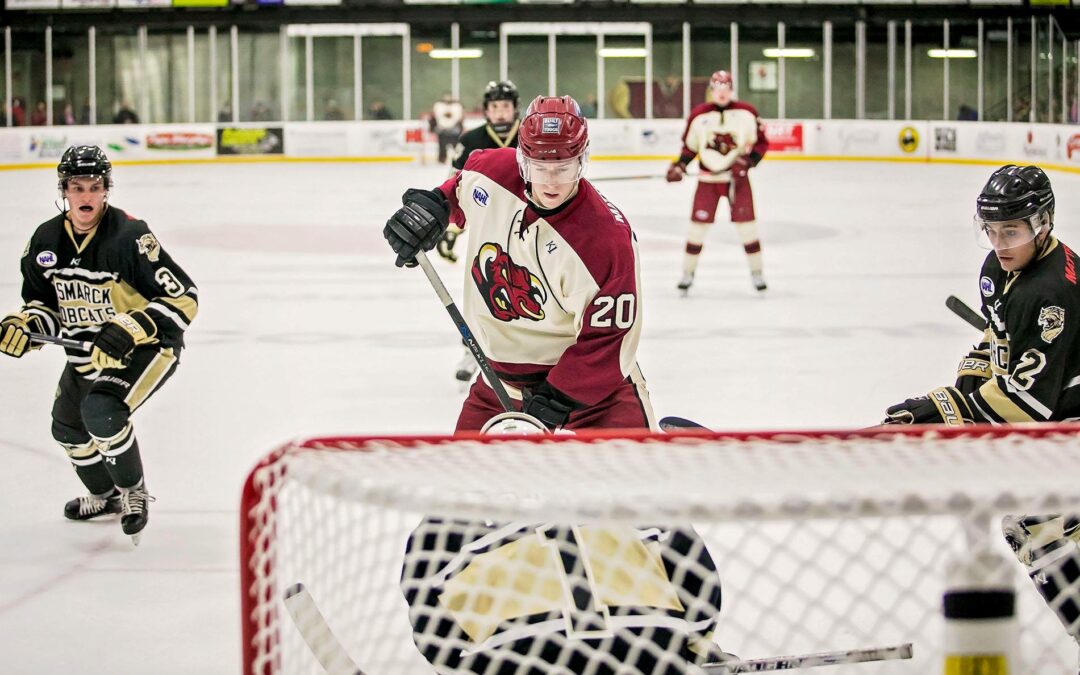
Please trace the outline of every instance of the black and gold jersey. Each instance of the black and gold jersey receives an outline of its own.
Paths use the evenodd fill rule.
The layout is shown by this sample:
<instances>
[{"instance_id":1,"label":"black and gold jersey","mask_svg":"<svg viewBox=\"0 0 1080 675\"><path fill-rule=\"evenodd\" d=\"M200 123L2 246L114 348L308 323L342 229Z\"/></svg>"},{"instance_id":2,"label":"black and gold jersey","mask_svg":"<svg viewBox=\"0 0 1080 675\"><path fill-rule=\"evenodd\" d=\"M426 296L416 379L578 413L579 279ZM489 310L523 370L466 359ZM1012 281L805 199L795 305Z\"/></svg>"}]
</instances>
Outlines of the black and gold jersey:
<instances>
[{"instance_id":1,"label":"black and gold jersey","mask_svg":"<svg viewBox=\"0 0 1080 675\"><path fill-rule=\"evenodd\" d=\"M97 228L85 235L77 235L63 213L38 226L21 258L24 311L42 317L53 334L78 340L92 340L103 324L116 314L142 309L157 325L157 339L161 346L178 350L183 347L183 334L198 311L198 290L188 276L162 247L146 223L109 204ZM82 373L90 373L89 355L76 349L67 349L68 359Z\"/></svg>"},{"instance_id":2,"label":"black and gold jersey","mask_svg":"<svg viewBox=\"0 0 1080 675\"><path fill-rule=\"evenodd\" d=\"M981 274L982 313L989 323L980 347L990 351L993 376L969 397L977 421L1004 423L1074 420L1080 418L1080 291L1077 256L1068 246L1052 237L1046 251L1020 271L1011 273L1004 271L993 251L986 257Z\"/></svg>"},{"instance_id":3,"label":"black and gold jersey","mask_svg":"<svg viewBox=\"0 0 1080 675\"><path fill-rule=\"evenodd\" d=\"M458 145L454 148L455 156L451 166L458 171L462 170L468 158L473 151L477 150L507 147L518 147L518 136L519 120L515 120L505 138L501 136L488 124L470 130L461 135Z\"/></svg>"}]
</instances>

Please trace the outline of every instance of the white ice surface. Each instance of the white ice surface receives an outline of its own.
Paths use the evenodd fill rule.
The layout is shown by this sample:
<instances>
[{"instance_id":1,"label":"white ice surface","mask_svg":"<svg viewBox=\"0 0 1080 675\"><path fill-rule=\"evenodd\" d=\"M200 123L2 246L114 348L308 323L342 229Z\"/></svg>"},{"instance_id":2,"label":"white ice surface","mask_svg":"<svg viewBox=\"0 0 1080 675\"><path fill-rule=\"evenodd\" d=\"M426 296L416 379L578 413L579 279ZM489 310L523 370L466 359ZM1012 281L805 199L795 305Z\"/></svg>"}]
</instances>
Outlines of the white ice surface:
<instances>
[{"instance_id":1,"label":"white ice surface","mask_svg":"<svg viewBox=\"0 0 1080 675\"><path fill-rule=\"evenodd\" d=\"M446 174L440 167L348 164L238 164L117 167L113 203L148 221L164 245L200 286L200 308L177 374L135 417L149 487L157 498L141 547L134 549L115 522L70 523L62 519L62 503L84 491L49 432L49 410L63 355L51 346L18 361L0 357L0 500L0 641L4 672L43 675L78 673L230 674L239 672L238 501L245 474L261 455L288 438L309 435L451 431L463 395L452 375L461 350L453 327L420 271L396 269L380 232L404 188L433 186ZM676 293L693 184L644 180L597 184L626 213L638 234L642 255L645 322L639 356L658 414L687 416L719 429L860 427L876 423L887 405L951 381L955 364L977 334L945 310L943 298L952 293L976 304L980 259L970 224L974 198L992 167L908 164L767 162L752 172L769 290L763 299L752 289L741 247L723 212L710 233L690 298ZM54 214L55 175L45 169L0 173L0 194L6 210L0 230L0 311L19 307L18 259L35 225ZM1074 242L1079 176L1053 172L1061 236ZM604 162L591 166L592 176L663 173L661 164ZM437 261L449 288L460 297L464 267Z\"/></svg>"}]
</instances>

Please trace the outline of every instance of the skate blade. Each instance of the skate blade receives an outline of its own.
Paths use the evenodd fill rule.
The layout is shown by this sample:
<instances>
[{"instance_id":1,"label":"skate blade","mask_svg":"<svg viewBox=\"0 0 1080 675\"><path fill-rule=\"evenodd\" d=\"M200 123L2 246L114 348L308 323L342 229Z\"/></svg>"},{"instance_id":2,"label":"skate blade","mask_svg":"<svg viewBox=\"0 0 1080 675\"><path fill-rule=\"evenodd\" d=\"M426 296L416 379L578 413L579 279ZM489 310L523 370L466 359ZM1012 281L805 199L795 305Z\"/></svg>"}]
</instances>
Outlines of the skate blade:
<instances>
[{"instance_id":1,"label":"skate blade","mask_svg":"<svg viewBox=\"0 0 1080 675\"><path fill-rule=\"evenodd\" d=\"M133 546L138 547L140 543L141 539L141 533L136 533L138 534L130 535Z\"/></svg>"}]
</instances>

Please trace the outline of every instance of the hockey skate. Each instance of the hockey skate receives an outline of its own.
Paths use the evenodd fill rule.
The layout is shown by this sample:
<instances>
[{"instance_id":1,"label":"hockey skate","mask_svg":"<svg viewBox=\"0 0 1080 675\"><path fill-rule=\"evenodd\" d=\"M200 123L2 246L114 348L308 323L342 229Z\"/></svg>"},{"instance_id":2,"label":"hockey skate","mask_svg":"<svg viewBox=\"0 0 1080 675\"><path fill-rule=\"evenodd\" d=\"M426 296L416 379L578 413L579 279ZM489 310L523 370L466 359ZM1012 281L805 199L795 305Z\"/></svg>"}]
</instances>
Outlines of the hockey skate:
<instances>
[{"instance_id":1,"label":"hockey skate","mask_svg":"<svg viewBox=\"0 0 1080 675\"><path fill-rule=\"evenodd\" d=\"M88 495L78 497L69 501L65 504L64 513L65 517L71 520L89 520L101 516L121 513L122 508L120 495L114 491L111 495L106 496Z\"/></svg>"},{"instance_id":2,"label":"hockey skate","mask_svg":"<svg viewBox=\"0 0 1080 675\"><path fill-rule=\"evenodd\" d=\"M765 281L762 273L752 273L752 282L755 288L759 292L763 292L767 289L767 285Z\"/></svg>"},{"instance_id":3,"label":"hockey skate","mask_svg":"<svg viewBox=\"0 0 1080 675\"><path fill-rule=\"evenodd\" d=\"M684 273L677 285L677 288L683 296L686 296L690 287L692 286L694 277L693 273Z\"/></svg>"},{"instance_id":4,"label":"hockey skate","mask_svg":"<svg viewBox=\"0 0 1080 675\"><path fill-rule=\"evenodd\" d=\"M466 351L456 368L455 377L459 382L470 382L478 370L478 364L470 351Z\"/></svg>"},{"instance_id":5,"label":"hockey skate","mask_svg":"<svg viewBox=\"0 0 1080 675\"><path fill-rule=\"evenodd\" d=\"M121 523L123 532L132 537L133 544L138 546L141 536L141 532L145 527L148 521L148 503L155 500L152 496L148 494L144 482L135 487L127 489L120 487L120 500L122 508Z\"/></svg>"}]
</instances>

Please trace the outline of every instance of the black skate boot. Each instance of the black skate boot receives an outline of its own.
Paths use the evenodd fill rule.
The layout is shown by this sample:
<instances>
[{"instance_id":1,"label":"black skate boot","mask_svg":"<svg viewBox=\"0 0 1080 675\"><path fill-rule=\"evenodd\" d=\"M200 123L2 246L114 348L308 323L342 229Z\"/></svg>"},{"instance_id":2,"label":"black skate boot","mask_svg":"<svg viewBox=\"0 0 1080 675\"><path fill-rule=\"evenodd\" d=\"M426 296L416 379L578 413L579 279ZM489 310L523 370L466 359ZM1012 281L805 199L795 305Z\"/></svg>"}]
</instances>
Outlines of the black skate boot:
<instances>
[{"instance_id":1,"label":"black skate boot","mask_svg":"<svg viewBox=\"0 0 1080 675\"><path fill-rule=\"evenodd\" d=\"M148 521L148 503L155 500L148 493L143 482L137 486L129 489L120 488L120 499L122 507L121 525L124 533L131 536L133 544L137 546L140 540L141 532L145 527Z\"/></svg>"},{"instance_id":2,"label":"black skate boot","mask_svg":"<svg viewBox=\"0 0 1080 675\"><path fill-rule=\"evenodd\" d=\"M693 283L694 276L693 273L684 273L677 285L677 288L683 296L687 295L689 290Z\"/></svg>"},{"instance_id":3,"label":"black skate boot","mask_svg":"<svg viewBox=\"0 0 1080 675\"><path fill-rule=\"evenodd\" d=\"M67 502L64 508L64 516L71 520L88 520L102 516L121 513L122 508L120 494L114 489L110 494L101 496L93 495L80 496Z\"/></svg>"},{"instance_id":4,"label":"black skate boot","mask_svg":"<svg viewBox=\"0 0 1080 675\"><path fill-rule=\"evenodd\" d=\"M759 292L763 292L767 290L767 285L764 279L763 274L759 272L760 273L752 273L752 282L755 288Z\"/></svg>"}]
</instances>

